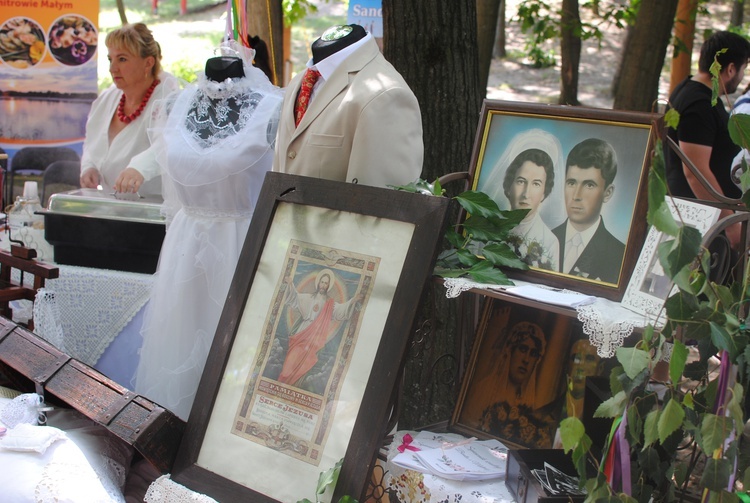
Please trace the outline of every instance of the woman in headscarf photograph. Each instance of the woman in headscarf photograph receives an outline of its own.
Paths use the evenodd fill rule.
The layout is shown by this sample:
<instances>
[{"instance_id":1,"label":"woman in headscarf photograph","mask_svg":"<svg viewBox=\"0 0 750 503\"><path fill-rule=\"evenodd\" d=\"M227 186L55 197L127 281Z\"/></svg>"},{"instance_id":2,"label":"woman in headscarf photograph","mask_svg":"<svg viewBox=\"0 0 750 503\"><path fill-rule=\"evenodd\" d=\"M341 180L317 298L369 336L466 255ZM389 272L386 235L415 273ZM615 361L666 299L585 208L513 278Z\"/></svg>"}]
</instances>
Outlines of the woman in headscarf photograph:
<instances>
[{"instance_id":1,"label":"woman in headscarf photograph","mask_svg":"<svg viewBox=\"0 0 750 503\"><path fill-rule=\"evenodd\" d=\"M570 341L571 320L567 317L516 306L512 307L493 301L487 309L474 351L469 379L466 384L457 420L462 425L485 432L502 440L529 447L547 448L551 446L563 404L565 363L559 359L558 354L567 354Z\"/></svg>"},{"instance_id":2,"label":"woman in headscarf photograph","mask_svg":"<svg viewBox=\"0 0 750 503\"><path fill-rule=\"evenodd\" d=\"M532 129L516 135L499 159L484 185L484 190L501 208L520 209L529 209L528 213L519 225L511 231L510 244L514 246L521 259L532 267L554 271L558 271L559 259L559 241L539 214L543 204L551 196L555 179L555 165L561 166L562 157L560 143L556 137L540 129Z\"/></svg>"}]
</instances>

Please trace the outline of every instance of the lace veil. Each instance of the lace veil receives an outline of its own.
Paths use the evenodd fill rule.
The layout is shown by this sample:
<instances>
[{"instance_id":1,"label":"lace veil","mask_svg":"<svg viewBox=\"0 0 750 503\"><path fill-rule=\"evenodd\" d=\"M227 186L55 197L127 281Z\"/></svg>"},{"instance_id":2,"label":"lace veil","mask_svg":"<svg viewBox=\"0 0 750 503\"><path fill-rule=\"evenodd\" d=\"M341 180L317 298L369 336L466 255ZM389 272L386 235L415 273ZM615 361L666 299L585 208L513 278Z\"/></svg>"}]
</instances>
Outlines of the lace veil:
<instances>
[{"instance_id":1,"label":"lace veil","mask_svg":"<svg viewBox=\"0 0 750 503\"><path fill-rule=\"evenodd\" d=\"M175 184L193 187L213 183L256 166L260 162L267 162L268 154L274 146L283 95L282 90L272 84L261 70L251 65L255 51L232 40L222 42L220 49L221 56L239 57L242 61L244 76L240 78L228 78L221 82L210 80L203 71L199 73L196 81L168 98L167 103L159 107L163 114L155 120L156 126L150 130L156 157L163 171L164 212L169 222L180 207L175 191Z\"/></svg>"}]
</instances>

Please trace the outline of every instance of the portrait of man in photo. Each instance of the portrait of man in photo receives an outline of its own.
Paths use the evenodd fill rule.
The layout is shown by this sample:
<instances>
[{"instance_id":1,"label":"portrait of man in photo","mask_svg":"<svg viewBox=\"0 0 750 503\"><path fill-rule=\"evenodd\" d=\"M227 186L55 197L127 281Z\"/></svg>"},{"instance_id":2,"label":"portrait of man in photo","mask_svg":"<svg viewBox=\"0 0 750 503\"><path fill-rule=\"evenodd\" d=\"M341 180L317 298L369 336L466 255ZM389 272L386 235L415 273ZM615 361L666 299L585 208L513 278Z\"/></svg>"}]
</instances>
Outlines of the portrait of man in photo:
<instances>
[{"instance_id":1,"label":"portrait of man in photo","mask_svg":"<svg viewBox=\"0 0 750 503\"><path fill-rule=\"evenodd\" d=\"M601 215L602 208L613 196L615 189L614 181L617 173L617 156L612 146L607 142L597 138L589 138L575 145L567 156L565 172L564 195L567 220L551 231L558 237L560 249L560 272L617 285L625 251L625 245L607 230Z\"/></svg>"}]
</instances>

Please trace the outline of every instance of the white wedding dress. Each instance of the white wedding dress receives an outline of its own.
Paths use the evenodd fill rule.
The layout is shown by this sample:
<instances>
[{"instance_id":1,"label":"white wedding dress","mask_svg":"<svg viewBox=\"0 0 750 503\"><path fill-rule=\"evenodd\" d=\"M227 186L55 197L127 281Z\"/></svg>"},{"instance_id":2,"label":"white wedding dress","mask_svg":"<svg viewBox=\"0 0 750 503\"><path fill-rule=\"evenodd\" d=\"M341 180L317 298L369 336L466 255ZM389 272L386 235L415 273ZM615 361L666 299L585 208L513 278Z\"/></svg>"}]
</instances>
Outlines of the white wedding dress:
<instances>
[{"instance_id":1,"label":"white wedding dress","mask_svg":"<svg viewBox=\"0 0 750 503\"><path fill-rule=\"evenodd\" d=\"M245 77L217 83L200 74L196 84L188 87L175 97L163 128L156 127L155 154L163 170L164 205L168 219L167 233L162 248L152 294L147 305L142 331L143 341L135 383L135 391L162 405L184 420L188 418L234 272L265 175L272 168L273 148L282 98L282 91L272 85L261 71L247 64L252 58L243 57Z\"/></svg>"}]
</instances>

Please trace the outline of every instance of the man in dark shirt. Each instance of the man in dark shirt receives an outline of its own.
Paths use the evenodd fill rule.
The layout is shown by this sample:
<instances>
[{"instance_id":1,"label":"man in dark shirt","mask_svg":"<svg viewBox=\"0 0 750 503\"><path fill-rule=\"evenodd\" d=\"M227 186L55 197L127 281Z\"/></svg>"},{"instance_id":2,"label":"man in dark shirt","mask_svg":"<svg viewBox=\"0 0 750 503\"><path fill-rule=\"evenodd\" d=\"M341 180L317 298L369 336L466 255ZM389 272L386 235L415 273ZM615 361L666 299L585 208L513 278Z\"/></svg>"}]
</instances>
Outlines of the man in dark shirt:
<instances>
[{"instance_id":1,"label":"man in dark shirt","mask_svg":"<svg viewBox=\"0 0 750 503\"><path fill-rule=\"evenodd\" d=\"M686 79L675 88L670 97L670 107L680 113L678 129L668 128L668 136L674 140L715 190L726 196L736 198L741 196L739 189L730 179L731 162L740 149L730 138L727 127L729 115L721 98L712 106L712 78L710 68L715 58L722 67L718 78L720 95L735 93L743 78L750 54L750 43L743 36L725 31L714 34L702 44L697 74ZM667 180L672 195L707 200L715 199L669 146L665 144L665 153Z\"/></svg>"}]
</instances>

